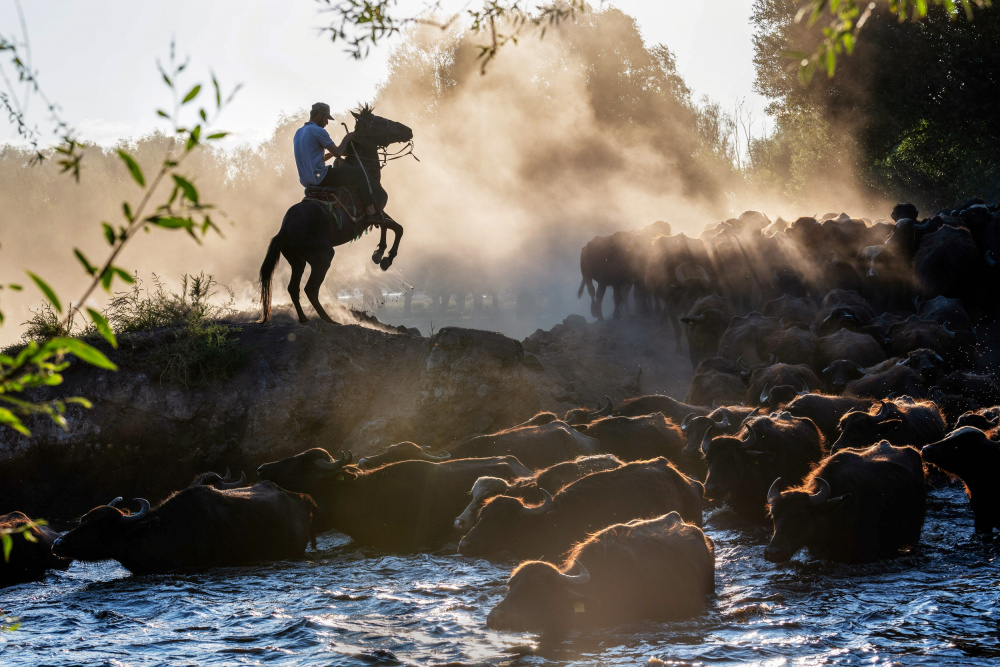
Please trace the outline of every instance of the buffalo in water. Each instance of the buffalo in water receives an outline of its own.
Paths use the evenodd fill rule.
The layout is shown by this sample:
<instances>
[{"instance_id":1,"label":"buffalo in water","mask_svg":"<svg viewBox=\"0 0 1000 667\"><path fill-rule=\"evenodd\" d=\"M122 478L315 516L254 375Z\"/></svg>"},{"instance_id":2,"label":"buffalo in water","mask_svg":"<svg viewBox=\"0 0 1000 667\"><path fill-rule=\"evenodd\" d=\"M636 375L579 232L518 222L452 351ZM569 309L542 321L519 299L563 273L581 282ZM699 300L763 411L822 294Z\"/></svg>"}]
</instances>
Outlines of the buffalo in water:
<instances>
[{"instance_id":1,"label":"buffalo in water","mask_svg":"<svg viewBox=\"0 0 1000 667\"><path fill-rule=\"evenodd\" d=\"M714 544L697 526L684 522L676 511L657 518L611 525L578 543L569 554L562 569L544 561L530 561L519 564L509 579L507 596L487 615L487 627L496 631L560 634L570 629L596 627L647 620L666 621L682 620L701 613L708 598L715 590L715 567Z\"/></svg>"},{"instance_id":2,"label":"buffalo in water","mask_svg":"<svg viewBox=\"0 0 1000 667\"><path fill-rule=\"evenodd\" d=\"M145 499L137 499L141 507L135 514L120 509L121 498L93 509L83 516L79 525L56 540L51 547L55 555L82 561L116 560L134 574L161 573L181 568L243 564L249 562L301 557L313 534L312 519L317 506L307 495L285 491L268 481L247 488L222 490L202 485L191 486L172 495L153 509Z\"/></svg>"},{"instance_id":3,"label":"buffalo in water","mask_svg":"<svg viewBox=\"0 0 1000 667\"><path fill-rule=\"evenodd\" d=\"M464 534L478 521L483 504L492 497L502 495L519 498L529 504L538 504L544 501L543 490L550 495L556 494L571 483L591 473L618 468L623 462L611 454L601 454L592 456L580 457L572 461L563 462L537 472L532 476L509 481L494 477L482 477L477 479L470 492L472 498L468 505L455 521L455 529Z\"/></svg>"},{"instance_id":4,"label":"buffalo in water","mask_svg":"<svg viewBox=\"0 0 1000 667\"><path fill-rule=\"evenodd\" d=\"M895 447L884 441L866 449L841 451L823 461L799 487L783 490L780 477L774 481L766 497L775 532L763 555L772 562L788 561L800 548L808 548L812 557L847 562L867 562L896 556L901 548L916 544L919 540L926 508L924 472L919 452L909 447Z\"/></svg>"},{"instance_id":5,"label":"buffalo in water","mask_svg":"<svg viewBox=\"0 0 1000 667\"><path fill-rule=\"evenodd\" d=\"M678 511L688 521L701 526L702 485L684 475L663 457L647 461L630 463L614 469L590 474L570 484L553 496L543 491L544 500L539 506L525 506L520 499L503 496L494 498L483 508L479 521L459 543L459 553L494 559L519 558L559 558L577 542L593 532L613 523Z\"/></svg>"},{"instance_id":6,"label":"buffalo in water","mask_svg":"<svg viewBox=\"0 0 1000 667\"><path fill-rule=\"evenodd\" d=\"M348 452L335 461L324 449L315 448L286 459L262 465L257 471L261 478L270 480L283 487L312 495L319 507L318 530L335 529L350 536L362 544L395 551L410 551L439 547L455 538L453 521L468 503L468 493L477 479L483 476L497 477L509 480L529 476L531 471L512 456L473 459L455 459L439 462L412 460L389 464L368 472L350 464L352 457Z\"/></svg>"},{"instance_id":7,"label":"buffalo in water","mask_svg":"<svg viewBox=\"0 0 1000 667\"><path fill-rule=\"evenodd\" d=\"M977 534L988 534L995 528L1000 530L1000 492L996 482L997 472L1000 468L1000 443L990 438L984 431L972 426L963 426L939 441L926 445L921 451L923 460L959 477L965 484L974 516L974 529Z\"/></svg>"}]
</instances>

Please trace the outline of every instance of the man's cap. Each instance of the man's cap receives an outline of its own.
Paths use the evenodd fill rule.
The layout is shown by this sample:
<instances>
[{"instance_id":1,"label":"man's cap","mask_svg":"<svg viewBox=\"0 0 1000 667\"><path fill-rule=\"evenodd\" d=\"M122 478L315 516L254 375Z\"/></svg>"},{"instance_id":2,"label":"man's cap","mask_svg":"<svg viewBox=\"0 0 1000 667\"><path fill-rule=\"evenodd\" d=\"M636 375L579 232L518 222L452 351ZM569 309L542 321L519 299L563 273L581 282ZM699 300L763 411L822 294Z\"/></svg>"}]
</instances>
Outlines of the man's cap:
<instances>
[{"instance_id":1,"label":"man's cap","mask_svg":"<svg viewBox=\"0 0 1000 667\"><path fill-rule=\"evenodd\" d=\"M311 110L311 116L314 116L320 113L324 113L328 116L331 116L331 110L329 105L325 103L319 102L312 105Z\"/></svg>"}]
</instances>

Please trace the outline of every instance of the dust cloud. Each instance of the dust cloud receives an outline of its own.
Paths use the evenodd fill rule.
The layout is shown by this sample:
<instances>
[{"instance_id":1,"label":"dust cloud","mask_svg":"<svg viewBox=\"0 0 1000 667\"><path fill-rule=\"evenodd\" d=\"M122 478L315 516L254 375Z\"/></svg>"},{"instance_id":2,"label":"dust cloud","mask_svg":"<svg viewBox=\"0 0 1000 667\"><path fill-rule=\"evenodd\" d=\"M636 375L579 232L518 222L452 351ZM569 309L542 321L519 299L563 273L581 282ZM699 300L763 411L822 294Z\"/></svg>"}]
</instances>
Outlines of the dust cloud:
<instances>
[{"instance_id":1,"label":"dust cloud","mask_svg":"<svg viewBox=\"0 0 1000 667\"><path fill-rule=\"evenodd\" d=\"M373 309L381 321L418 327L425 334L448 323L494 329L519 337L561 321L568 313L588 313L586 299L577 301L580 249L591 237L666 219L676 232L698 235L706 226L752 208L787 219L865 205L846 172L818 201L794 204L769 191L749 189L699 125L699 111L665 47L644 44L634 20L616 9L595 12L504 49L481 76L478 55L482 37L424 27L413 30L391 59L389 74L373 101L376 114L407 124L414 130L416 157L389 162L382 172L389 213L406 228L395 265L383 274L370 261L378 230L338 249L320 297L324 302ZM216 204L223 237L210 234L199 249L185 234L155 230L132 241L118 262L148 281L153 274L175 289L182 275L203 272L232 287L238 309L258 310L256 277L270 237L278 231L284 211L302 197L292 157L291 135L308 117L303 114L279 119L269 141L227 152L205 150L191 156L185 167L206 200ZM45 277L67 301L81 293L84 275L71 250L77 246L94 262L108 253L99 222L121 220L121 201L137 201L139 192L111 148L90 147L79 186L50 162L29 169L24 151L0 147L0 242L0 283L25 281L26 267ZM32 286L20 294L0 292L0 304L8 320L0 330L0 344L14 343L41 297ZM168 138L154 134L125 144L150 175L162 158ZM274 280L274 306L287 305L288 264L282 259ZM350 114L344 109L328 128L338 141ZM857 217L869 212L855 207L848 212Z\"/></svg>"}]
</instances>

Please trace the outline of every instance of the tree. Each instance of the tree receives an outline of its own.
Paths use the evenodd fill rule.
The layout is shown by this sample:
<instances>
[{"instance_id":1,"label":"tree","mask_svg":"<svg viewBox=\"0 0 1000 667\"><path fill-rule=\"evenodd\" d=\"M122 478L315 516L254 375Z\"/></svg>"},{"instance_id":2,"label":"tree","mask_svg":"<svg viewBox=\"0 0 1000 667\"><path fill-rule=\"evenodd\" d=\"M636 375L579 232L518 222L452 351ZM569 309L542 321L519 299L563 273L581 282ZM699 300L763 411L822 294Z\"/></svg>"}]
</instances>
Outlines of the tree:
<instances>
[{"instance_id":1,"label":"tree","mask_svg":"<svg viewBox=\"0 0 1000 667\"><path fill-rule=\"evenodd\" d=\"M994 7L977 12L972 21L956 20L944 8L931 8L923 21L900 24L891 7L879 7L871 12L850 59L843 61L835 78L819 78L801 86L795 73L779 66L787 49L811 50L819 37L795 20L797 3L791 0L758 0L754 11L757 89L772 100L769 111L778 118L778 132L790 154L808 138L797 129L809 118L816 133L822 126L827 141L809 151L816 166L828 169L834 166L854 173L876 194L890 198L914 198L935 209L972 195L1000 198L999 163L992 148L1000 137L1000 111L993 102L1000 97L1000 56L994 46L1000 39L1000 11ZM809 165L806 159L790 159L789 181L796 181Z\"/></svg>"}]
</instances>

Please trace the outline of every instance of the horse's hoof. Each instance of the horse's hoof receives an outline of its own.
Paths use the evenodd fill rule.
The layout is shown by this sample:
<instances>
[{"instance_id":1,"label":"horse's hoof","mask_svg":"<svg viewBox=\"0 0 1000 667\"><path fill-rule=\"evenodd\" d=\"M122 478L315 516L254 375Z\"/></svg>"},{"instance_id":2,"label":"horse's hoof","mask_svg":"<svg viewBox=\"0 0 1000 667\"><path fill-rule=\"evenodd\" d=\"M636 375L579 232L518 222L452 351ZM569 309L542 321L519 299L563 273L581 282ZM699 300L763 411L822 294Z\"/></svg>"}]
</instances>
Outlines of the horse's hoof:
<instances>
[{"instance_id":1,"label":"horse's hoof","mask_svg":"<svg viewBox=\"0 0 1000 667\"><path fill-rule=\"evenodd\" d=\"M308 322L309 321L307 317L300 317L298 320L300 324L304 324Z\"/></svg>"},{"instance_id":2,"label":"horse's hoof","mask_svg":"<svg viewBox=\"0 0 1000 667\"><path fill-rule=\"evenodd\" d=\"M382 271L386 271L392 265L393 259L392 257L385 257L378 263Z\"/></svg>"},{"instance_id":3,"label":"horse's hoof","mask_svg":"<svg viewBox=\"0 0 1000 667\"><path fill-rule=\"evenodd\" d=\"M373 263L378 264L382 264L385 248L378 247L373 253L372 258ZM384 271L387 267L383 267Z\"/></svg>"}]
</instances>

